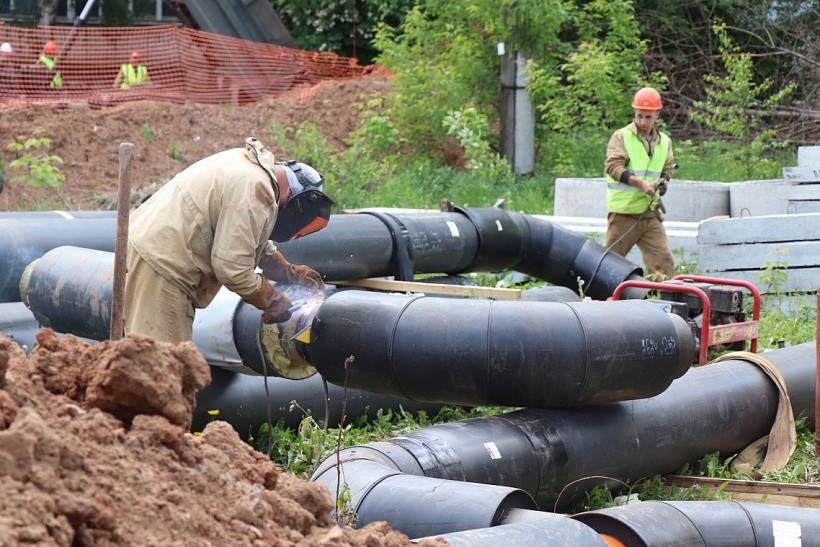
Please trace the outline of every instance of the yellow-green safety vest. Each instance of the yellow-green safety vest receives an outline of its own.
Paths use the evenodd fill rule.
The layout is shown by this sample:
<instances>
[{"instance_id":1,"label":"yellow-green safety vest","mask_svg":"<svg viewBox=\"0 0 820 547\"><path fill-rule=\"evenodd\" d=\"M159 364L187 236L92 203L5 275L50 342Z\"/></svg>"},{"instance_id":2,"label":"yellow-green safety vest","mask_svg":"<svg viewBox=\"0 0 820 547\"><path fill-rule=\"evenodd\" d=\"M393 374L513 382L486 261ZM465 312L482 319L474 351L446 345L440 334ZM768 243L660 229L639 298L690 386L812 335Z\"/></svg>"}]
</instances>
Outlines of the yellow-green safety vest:
<instances>
[{"instance_id":1,"label":"yellow-green safety vest","mask_svg":"<svg viewBox=\"0 0 820 547\"><path fill-rule=\"evenodd\" d=\"M627 128L621 128L626 151L630 159L627 167L634 175L644 179L657 186L668 155L670 144L670 137L664 133L660 133L660 140L653 153L652 157L649 156L643 143L638 136ZM640 214L647 210L654 197L646 194L640 188L614 180L607 174L607 211L624 214Z\"/></svg>"},{"instance_id":2,"label":"yellow-green safety vest","mask_svg":"<svg viewBox=\"0 0 820 547\"><path fill-rule=\"evenodd\" d=\"M45 55L41 55L38 60L43 63L49 71L54 72L54 75L50 83L50 87L55 88L61 88L63 84L60 71L55 71L54 67L55 65L55 60Z\"/></svg>"},{"instance_id":3,"label":"yellow-green safety vest","mask_svg":"<svg viewBox=\"0 0 820 547\"><path fill-rule=\"evenodd\" d=\"M135 68L131 63L121 65L121 71L123 75L123 80L120 86L121 89L128 90L131 85L138 85L144 83L147 77L147 68L143 65L139 65Z\"/></svg>"}]
</instances>

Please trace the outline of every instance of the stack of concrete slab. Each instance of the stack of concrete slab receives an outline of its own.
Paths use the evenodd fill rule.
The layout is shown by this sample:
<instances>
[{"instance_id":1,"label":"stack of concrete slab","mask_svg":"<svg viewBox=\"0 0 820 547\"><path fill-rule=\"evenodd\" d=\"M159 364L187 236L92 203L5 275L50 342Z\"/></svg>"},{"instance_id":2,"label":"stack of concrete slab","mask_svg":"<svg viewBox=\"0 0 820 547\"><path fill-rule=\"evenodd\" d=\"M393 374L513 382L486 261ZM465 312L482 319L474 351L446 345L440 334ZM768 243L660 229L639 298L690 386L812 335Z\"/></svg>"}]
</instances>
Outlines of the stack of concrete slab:
<instances>
[{"instance_id":1,"label":"stack of concrete slab","mask_svg":"<svg viewBox=\"0 0 820 547\"><path fill-rule=\"evenodd\" d=\"M820 146L798 148L798 167L784 167L782 181L754 181L732 184L730 190L731 218L710 220L700 223L698 239L698 269L719 276L743 279L755 283L763 294L786 293L801 295L810 304L820 284Z\"/></svg>"},{"instance_id":2,"label":"stack of concrete slab","mask_svg":"<svg viewBox=\"0 0 820 547\"><path fill-rule=\"evenodd\" d=\"M754 283L763 295L789 293L810 304L814 293L820 286L820 213L804 213L788 215L771 215L756 217L714 219L701 222L698 232L697 270L716 276L745 280Z\"/></svg>"}]
</instances>

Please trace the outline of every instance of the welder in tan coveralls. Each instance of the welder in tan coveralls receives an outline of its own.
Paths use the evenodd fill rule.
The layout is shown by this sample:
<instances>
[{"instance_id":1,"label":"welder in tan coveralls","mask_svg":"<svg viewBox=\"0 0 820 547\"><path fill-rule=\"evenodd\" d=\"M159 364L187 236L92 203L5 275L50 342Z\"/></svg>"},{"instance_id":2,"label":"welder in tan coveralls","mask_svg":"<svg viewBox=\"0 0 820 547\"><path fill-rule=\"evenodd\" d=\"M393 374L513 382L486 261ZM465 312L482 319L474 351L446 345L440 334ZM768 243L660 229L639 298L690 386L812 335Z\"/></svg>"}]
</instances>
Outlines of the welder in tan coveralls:
<instances>
[{"instance_id":1,"label":"welder in tan coveralls","mask_svg":"<svg viewBox=\"0 0 820 547\"><path fill-rule=\"evenodd\" d=\"M324 285L319 273L309 267L289 264L268 238L281 242L312 233L327 225L332 201L320 191L323 179L310 165L294 162L274 162L274 155L255 138L248 138L244 148L230 149L200 160L178 174L135 211L130 218L124 312L126 333L142 333L163 341L178 343L191 339L195 308L205 308L223 285L263 312L262 320L267 323L285 322L290 316L291 302L255 269L260 261L269 263L268 270L275 281L302 284L320 291Z\"/></svg>"}]
</instances>

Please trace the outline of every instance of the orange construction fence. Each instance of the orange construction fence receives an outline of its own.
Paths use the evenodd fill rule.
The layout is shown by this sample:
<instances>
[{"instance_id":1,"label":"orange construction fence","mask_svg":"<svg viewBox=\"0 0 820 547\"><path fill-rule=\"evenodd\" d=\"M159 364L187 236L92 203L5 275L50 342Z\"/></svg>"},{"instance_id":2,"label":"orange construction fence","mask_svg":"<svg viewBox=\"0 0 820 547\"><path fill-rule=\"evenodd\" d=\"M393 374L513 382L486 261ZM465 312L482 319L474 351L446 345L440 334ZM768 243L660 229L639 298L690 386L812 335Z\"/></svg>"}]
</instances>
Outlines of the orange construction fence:
<instances>
[{"instance_id":1,"label":"orange construction fence","mask_svg":"<svg viewBox=\"0 0 820 547\"><path fill-rule=\"evenodd\" d=\"M342 57L330 52L310 52L250 41L169 25L146 27L55 27L23 28L0 24L0 110L18 107L28 103L69 102L84 101L101 106L142 99L219 104L245 104L269 96L279 95L300 84L315 84L324 81L359 77L369 70L352 58ZM118 73L129 64L145 66L148 75L147 82L125 88L114 86ZM50 69L40 58L48 42L48 49L54 62Z\"/></svg>"}]
</instances>

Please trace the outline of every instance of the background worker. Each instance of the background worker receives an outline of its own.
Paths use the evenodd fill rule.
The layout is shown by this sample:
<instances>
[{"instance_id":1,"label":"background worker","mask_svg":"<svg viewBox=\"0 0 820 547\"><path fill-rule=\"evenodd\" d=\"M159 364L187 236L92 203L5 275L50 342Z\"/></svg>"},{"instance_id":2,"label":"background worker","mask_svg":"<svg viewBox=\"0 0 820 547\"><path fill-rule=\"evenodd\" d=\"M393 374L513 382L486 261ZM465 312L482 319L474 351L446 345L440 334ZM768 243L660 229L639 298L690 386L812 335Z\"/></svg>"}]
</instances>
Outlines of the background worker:
<instances>
[{"instance_id":1,"label":"background worker","mask_svg":"<svg viewBox=\"0 0 820 547\"><path fill-rule=\"evenodd\" d=\"M48 74L51 76L50 87L55 88L63 88L63 83L60 71L56 69L57 60L57 56L59 52L59 48L55 41L49 41L44 44L42 52L37 62L40 65L44 66Z\"/></svg>"},{"instance_id":2,"label":"background worker","mask_svg":"<svg viewBox=\"0 0 820 547\"><path fill-rule=\"evenodd\" d=\"M163 341L176 343L191 339L195 308L205 308L223 285L263 312L262 320L267 323L281 323L290 318L292 303L255 270L260 261L269 263L268 271L275 281L299 283L315 291L321 290L324 284L319 273L308 267L289 264L268 239L286 241L323 229L329 219L332 202L321 190L323 177L308 165L294 162L275 163L273 154L256 139L248 138L244 148L230 149L205 158L183 170L139 207L130 218L124 312L126 333L142 333Z\"/></svg>"},{"instance_id":3,"label":"background worker","mask_svg":"<svg viewBox=\"0 0 820 547\"><path fill-rule=\"evenodd\" d=\"M611 137L607 146L605 169L607 184L607 201L608 221L603 246L624 257L636 243L641 251L649 276L670 278L674 277L674 261L663 224L663 217L659 207L659 198L664 192L674 167L671 140L667 134L659 132L655 125L663 108L660 94L654 88L644 87L636 93L631 104L634 111L633 122L615 132Z\"/></svg>"},{"instance_id":4,"label":"background worker","mask_svg":"<svg viewBox=\"0 0 820 547\"><path fill-rule=\"evenodd\" d=\"M5 42L0 45L0 93L10 93L17 87L17 81L16 71L13 62L13 49L10 43Z\"/></svg>"},{"instance_id":5,"label":"background worker","mask_svg":"<svg viewBox=\"0 0 820 547\"><path fill-rule=\"evenodd\" d=\"M113 84L113 88L127 90L134 86L146 84L150 82L147 68L141 62L141 54L135 51L131 54L129 63L122 64Z\"/></svg>"}]
</instances>

